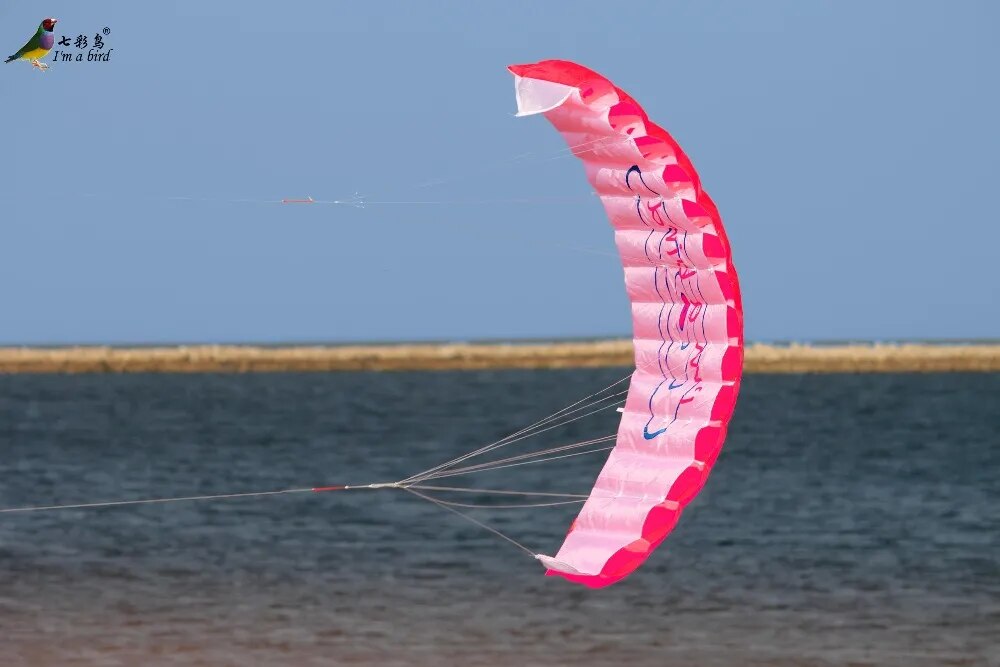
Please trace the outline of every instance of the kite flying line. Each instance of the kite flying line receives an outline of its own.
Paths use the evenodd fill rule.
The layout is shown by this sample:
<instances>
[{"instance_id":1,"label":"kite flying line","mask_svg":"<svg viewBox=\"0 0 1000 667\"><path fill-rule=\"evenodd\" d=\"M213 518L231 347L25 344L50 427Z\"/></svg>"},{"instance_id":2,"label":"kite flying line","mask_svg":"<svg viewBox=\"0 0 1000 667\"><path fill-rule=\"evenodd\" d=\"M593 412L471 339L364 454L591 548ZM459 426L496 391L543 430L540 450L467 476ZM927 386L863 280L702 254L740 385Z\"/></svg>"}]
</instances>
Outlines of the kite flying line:
<instances>
[{"instance_id":1,"label":"kite flying line","mask_svg":"<svg viewBox=\"0 0 1000 667\"><path fill-rule=\"evenodd\" d=\"M521 429L472 451L398 481L361 484L345 484L247 492L195 495L77 503L37 505L0 508L0 514L11 514L124 507L185 502L251 498L298 494L375 490L401 490L451 512L515 545L534 556L534 552L512 538L466 513L461 509L526 509L581 504L589 497L583 494L540 491L432 485L424 482L524 465L549 462L576 456L605 452L613 447L614 435L608 435L471 465L466 464L472 459L554 429L621 405L625 392L619 387L630 378L629 374L601 390L583 398ZM441 493L512 497L538 500L530 502L492 503L459 502L440 497Z\"/></svg>"}]
</instances>

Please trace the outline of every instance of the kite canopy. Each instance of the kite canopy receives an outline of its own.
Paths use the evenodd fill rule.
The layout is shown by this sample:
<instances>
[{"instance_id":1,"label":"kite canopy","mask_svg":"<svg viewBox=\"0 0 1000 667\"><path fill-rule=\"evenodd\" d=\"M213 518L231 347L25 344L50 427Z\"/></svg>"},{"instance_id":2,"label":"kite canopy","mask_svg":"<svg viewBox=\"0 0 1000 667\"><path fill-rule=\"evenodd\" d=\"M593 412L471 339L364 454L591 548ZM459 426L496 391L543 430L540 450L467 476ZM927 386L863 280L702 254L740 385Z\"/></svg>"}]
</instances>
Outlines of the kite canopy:
<instances>
[{"instance_id":1,"label":"kite canopy","mask_svg":"<svg viewBox=\"0 0 1000 667\"><path fill-rule=\"evenodd\" d=\"M544 113L584 164L588 179L605 206L624 268L626 289L632 305L635 365L614 448L556 557L536 555L551 574L593 587L608 586L633 572L670 533L683 511L702 488L722 448L739 389L743 359L743 319L740 292L728 242L717 208L702 188L696 170L673 138L653 122L633 99L601 75L572 62L553 60L512 66L519 116Z\"/></svg>"}]
</instances>

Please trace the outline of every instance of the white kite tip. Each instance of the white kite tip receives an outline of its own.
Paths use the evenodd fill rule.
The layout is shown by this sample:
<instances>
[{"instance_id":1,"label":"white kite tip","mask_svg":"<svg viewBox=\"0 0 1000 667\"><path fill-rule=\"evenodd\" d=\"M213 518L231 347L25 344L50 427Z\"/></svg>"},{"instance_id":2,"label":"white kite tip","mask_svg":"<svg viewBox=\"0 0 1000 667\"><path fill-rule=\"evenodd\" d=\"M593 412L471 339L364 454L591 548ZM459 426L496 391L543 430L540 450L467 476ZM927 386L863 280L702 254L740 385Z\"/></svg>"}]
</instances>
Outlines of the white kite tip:
<instances>
[{"instance_id":1,"label":"white kite tip","mask_svg":"<svg viewBox=\"0 0 1000 667\"><path fill-rule=\"evenodd\" d=\"M534 558L540 561L547 569L568 574L579 575L584 575L585 573L581 572L567 563L546 555L540 554L535 554Z\"/></svg>"},{"instance_id":2,"label":"white kite tip","mask_svg":"<svg viewBox=\"0 0 1000 667\"><path fill-rule=\"evenodd\" d=\"M530 78L525 78L515 75L515 93L517 108L516 118L547 112L561 105L568 100L573 93L578 92L574 87L542 80Z\"/></svg>"}]
</instances>

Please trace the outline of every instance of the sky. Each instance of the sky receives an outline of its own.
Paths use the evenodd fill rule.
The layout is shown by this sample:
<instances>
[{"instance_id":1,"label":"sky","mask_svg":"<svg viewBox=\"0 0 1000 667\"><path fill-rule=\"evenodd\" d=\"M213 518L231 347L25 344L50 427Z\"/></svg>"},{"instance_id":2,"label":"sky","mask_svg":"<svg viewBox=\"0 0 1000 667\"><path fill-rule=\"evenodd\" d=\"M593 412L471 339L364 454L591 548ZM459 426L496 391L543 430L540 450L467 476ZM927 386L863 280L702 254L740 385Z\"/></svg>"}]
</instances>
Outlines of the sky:
<instances>
[{"instance_id":1,"label":"sky","mask_svg":"<svg viewBox=\"0 0 1000 667\"><path fill-rule=\"evenodd\" d=\"M102 35L108 62L52 62L44 73L21 61L0 66L3 106L0 175L0 344L286 343L603 337L629 335L631 318L610 226L578 163L544 117L514 118L513 82L505 66L551 58L572 59L611 78L680 142L719 208L730 238L744 298L748 341L1000 338L1000 281L997 277L1000 92L996 85L1000 4L992 2L849 1L561 2L469 0L125 2L19 0L0 6L2 55L17 51L46 15L58 18L57 36ZM265 203L290 196L347 201L357 192L368 205L295 206Z\"/></svg>"}]
</instances>

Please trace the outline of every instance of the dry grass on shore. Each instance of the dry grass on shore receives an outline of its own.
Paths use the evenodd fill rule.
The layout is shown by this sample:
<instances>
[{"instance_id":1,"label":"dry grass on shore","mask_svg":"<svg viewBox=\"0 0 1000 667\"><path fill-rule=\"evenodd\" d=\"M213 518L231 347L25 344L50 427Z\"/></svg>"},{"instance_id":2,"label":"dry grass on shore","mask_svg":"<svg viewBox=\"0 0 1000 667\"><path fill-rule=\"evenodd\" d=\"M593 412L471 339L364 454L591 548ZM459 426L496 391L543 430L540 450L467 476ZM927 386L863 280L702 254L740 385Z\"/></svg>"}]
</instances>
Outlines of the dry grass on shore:
<instances>
[{"instance_id":1,"label":"dry grass on shore","mask_svg":"<svg viewBox=\"0 0 1000 667\"><path fill-rule=\"evenodd\" d=\"M44 348L0 348L0 373L255 372L453 370L519 368L523 369L622 366L633 365L631 340L526 344L413 344L358 346L270 347L212 345L138 348L90 347ZM935 345L929 344L814 346L801 345L781 346L753 344L746 347L745 368L747 373L950 372L1000 372L1000 345Z\"/></svg>"}]
</instances>

